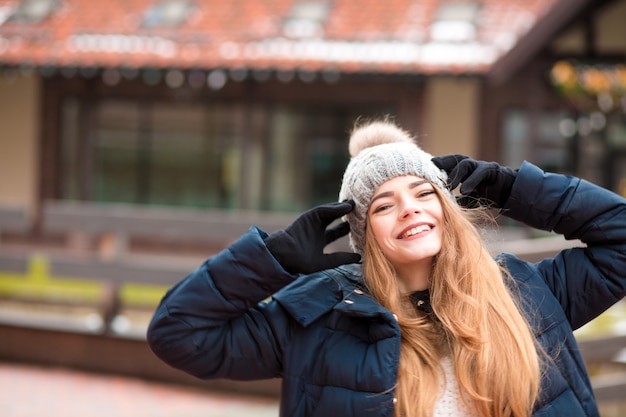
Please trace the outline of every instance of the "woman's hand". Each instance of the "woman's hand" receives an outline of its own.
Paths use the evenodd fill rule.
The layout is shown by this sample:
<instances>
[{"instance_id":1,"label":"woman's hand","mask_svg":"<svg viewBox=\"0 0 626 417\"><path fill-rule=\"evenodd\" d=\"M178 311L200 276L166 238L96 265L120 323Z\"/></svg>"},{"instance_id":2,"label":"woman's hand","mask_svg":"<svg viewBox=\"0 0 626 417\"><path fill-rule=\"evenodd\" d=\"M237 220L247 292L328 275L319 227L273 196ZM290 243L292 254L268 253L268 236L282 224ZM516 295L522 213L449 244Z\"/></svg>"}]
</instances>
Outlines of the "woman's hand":
<instances>
[{"instance_id":1,"label":"woman's hand","mask_svg":"<svg viewBox=\"0 0 626 417\"><path fill-rule=\"evenodd\" d=\"M460 193L464 196L457 201L464 207L473 207L484 204L499 208L503 207L510 195L517 172L511 168L502 166L495 162L478 161L462 154L451 154L432 158L432 162L441 169L446 171L448 175L448 185L452 191L461 183Z\"/></svg>"},{"instance_id":2,"label":"woman's hand","mask_svg":"<svg viewBox=\"0 0 626 417\"><path fill-rule=\"evenodd\" d=\"M360 262L360 255L348 252L324 253L324 246L349 233L349 226L347 222L343 222L335 226L327 228L333 221L351 212L354 208L354 203L350 200L322 205L311 209L301 215L289 226L284 230L280 230L272 234L265 239L266 246L272 254L286 271L293 274L302 273L311 273L336 267L345 264Z\"/></svg>"}]
</instances>

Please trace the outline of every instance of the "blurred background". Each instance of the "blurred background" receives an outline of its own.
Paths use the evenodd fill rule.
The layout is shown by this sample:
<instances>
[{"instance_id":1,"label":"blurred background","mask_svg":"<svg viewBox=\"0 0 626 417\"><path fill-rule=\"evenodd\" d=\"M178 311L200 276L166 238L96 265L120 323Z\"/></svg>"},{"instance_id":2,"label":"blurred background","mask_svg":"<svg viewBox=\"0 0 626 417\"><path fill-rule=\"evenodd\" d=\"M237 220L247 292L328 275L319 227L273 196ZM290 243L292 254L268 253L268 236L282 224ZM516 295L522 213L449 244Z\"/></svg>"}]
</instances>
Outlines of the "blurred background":
<instances>
[{"instance_id":1,"label":"blurred background","mask_svg":"<svg viewBox=\"0 0 626 417\"><path fill-rule=\"evenodd\" d=\"M360 0L243 0L233 1L169 0L0 0L0 392L0 408L4 417L131 415L155 417L194 416L277 415L278 380L240 383L226 381L201 382L169 368L156 359L145 344L145 329L151 314L165 290L255 224L270 232L288 224L298 213L317 204L335 200L348 158L347 138L356 118L390 117L417 136L422 147L432 154L459 153L516 167L525 159L547 170L579 176L626 196L626 0ZM623 301L577 333L604 416L626 416L626 308ZM492 251L508 251L534 261L575 243L498 218L498 227L484 228ZM170 408L181 397L184 408ZM35 406L24 408L26 394Z\"/></svg>"}]
</instances>

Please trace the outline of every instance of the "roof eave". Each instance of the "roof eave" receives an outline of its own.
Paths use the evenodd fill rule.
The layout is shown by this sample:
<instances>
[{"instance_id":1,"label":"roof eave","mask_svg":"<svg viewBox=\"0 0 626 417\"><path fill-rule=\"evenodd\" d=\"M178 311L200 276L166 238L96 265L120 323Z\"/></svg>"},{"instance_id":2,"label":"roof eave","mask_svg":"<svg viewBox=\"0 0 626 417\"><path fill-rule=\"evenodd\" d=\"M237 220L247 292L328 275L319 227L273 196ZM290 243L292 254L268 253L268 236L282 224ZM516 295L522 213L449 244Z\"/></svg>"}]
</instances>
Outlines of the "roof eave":
<instances>
[{"instance_id":1,"label":"roof eave","mask_svg":"<svg viewBox=\"0 0 626 417\"><path fill-rule=\"evenodd\" d=\"M573 22L587 6L594 2L594 0L559 0L509 51L498 59L492 66L487 76L488 82L493 85L500 85L506 82L525 65L539 53L556 35L564 30L566 26Z\"/></svg>"}]
</instances>

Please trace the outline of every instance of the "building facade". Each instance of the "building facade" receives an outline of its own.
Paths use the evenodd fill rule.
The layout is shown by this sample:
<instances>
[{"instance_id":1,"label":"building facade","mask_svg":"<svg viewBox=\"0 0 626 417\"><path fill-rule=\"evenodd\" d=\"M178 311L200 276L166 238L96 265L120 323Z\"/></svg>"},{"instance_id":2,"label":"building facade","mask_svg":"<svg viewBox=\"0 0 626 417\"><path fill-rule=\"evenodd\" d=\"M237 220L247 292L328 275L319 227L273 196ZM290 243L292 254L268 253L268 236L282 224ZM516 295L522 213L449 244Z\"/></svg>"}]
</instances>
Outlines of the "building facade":
<instances>
[{"instance_id":1,"label":"building facade","mask_svg":"<svg viewBox=\"0 0 626 417\"><path fill-rule=\"evenodd\" d=\"M25 207L35 219L47 200L67 200L212 209L297 212L336 198L343 170L348 160L347 137L357 119L390 117L415 134L421 145L432 154L460 153L517 166L525 158L547 169L579 175L622 193L626 171L625 111L626 1L521 1L460 3L399 1L397 5L381 8L379 2L305 1L244 2L241 10L180 0L114 3L94 7L86 1L2 0L0 6L0 201ZM588 83L592 72L599 73L600 87ZM573 72L565 85L558 74Z\"/></svg>"}]
</instances>

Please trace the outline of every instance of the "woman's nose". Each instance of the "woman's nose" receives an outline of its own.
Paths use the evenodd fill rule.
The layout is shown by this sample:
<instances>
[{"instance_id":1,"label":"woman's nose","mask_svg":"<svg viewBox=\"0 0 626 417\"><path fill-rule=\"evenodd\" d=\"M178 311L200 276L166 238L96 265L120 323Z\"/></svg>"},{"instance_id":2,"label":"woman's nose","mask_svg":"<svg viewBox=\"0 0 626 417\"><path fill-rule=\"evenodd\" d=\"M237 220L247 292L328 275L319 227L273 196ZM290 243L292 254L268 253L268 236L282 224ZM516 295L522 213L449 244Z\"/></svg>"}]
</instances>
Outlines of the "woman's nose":
<instances>
[{"instance_id":1,"label":"woman's nose","mask_svg":"<svg viewBox=\"0 0 626 417\"><path fill-rule=\"evenodd\" d=\"M416 214L422 211L419 203L416 200L412 199L410 200L404 201L402 207L400 214L400 218L405 218L413 214Z\"/></svg>"}]
</instances>

